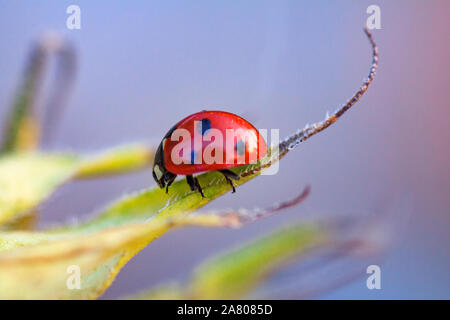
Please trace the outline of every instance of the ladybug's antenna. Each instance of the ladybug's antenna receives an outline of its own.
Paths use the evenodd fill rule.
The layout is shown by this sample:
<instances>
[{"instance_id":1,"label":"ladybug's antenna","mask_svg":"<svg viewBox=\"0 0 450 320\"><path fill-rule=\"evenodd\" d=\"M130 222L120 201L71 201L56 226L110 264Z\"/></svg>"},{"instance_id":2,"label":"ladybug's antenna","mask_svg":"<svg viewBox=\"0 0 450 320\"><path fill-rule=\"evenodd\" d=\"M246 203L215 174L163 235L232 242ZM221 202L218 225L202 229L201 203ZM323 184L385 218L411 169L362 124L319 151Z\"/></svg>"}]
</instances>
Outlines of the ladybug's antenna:
<instances>
[{"instance_id":1,"label":"ladybug's antenna","mask_svg":"<svg viewBox=\"0 0 450 320\"><path fill-rule=\"evenodd\" d=\"M312 125L307 124L304 129L300 130L294 135L290 136L280 143L279 148L279 158L285 155L288 151L292 149L300 143L306 140L325 129L335 122L358 101L367 90L374 78L378 67L378 49L372 35L365 25L364 31L368 38L372 46L372 62L368 77L367 78L359 89L345 104L341 106L331 115L327 114L324 120L321 122L316 123Z\"/></svg>"}]
</instances>

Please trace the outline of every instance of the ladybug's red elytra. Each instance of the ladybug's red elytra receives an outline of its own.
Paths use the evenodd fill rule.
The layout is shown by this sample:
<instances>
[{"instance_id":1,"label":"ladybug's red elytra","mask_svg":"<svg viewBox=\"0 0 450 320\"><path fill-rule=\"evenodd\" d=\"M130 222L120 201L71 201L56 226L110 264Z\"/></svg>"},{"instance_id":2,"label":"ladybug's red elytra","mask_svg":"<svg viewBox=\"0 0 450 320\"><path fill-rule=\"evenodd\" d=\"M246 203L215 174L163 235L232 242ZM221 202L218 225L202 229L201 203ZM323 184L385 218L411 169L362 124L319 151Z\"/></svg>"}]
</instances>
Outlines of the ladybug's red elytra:
<instances>
[{"instance_id":1,"label":"ladybug's red elytra","mask_svg":"<svg viewBox=\"0 0 450 320\"><path fill-rule=\"evenodd\" d=\"M267 145L264 139L255 127L244 119L232 113L221 111L209 111L205 110L191 115L183 119L170 129L162 140L156 152L153 167L153 177L161 188L166 188L166 194L177 175L185 175L188 184L192 191L197 190L204 197L202 189L197 178L193 177L193 174L209 171L218 171L223 174L235 193L235 188L231 179L239 180L240 176L229 169L254 162L265 156L267 152Z\"/></svg>"}]
</instances>

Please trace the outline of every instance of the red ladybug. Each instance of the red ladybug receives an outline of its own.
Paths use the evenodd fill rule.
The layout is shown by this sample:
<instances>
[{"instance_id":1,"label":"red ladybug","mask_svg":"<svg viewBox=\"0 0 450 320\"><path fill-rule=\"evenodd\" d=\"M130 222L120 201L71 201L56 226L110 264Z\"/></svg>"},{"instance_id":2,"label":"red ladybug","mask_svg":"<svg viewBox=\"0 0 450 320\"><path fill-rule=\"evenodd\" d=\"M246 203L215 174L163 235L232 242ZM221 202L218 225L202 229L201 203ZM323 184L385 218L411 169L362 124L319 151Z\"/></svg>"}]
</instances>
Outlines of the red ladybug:
<instances>
[{"instance_id":1,"label":"red ladybug","mask_svg":"<svg viewBox=\"0 0 450 320\"><path fill-rule=\"evenodd\" d=\"M222 173L235 193L235 188L231 179L239 180L240 176L228 169L254 162L265 156L267 152L266 142L254 126L244 119L234 114L222 111L201 111L185 118L172 127L164 137L156 151L152 175L161 188L166 187L166 194L177 175L185 175L188 184L193 191L197 189L204 198L202 190L197 178L193 178L193 174L208 171L218 171Z\"/></svg>"}]
</instances>

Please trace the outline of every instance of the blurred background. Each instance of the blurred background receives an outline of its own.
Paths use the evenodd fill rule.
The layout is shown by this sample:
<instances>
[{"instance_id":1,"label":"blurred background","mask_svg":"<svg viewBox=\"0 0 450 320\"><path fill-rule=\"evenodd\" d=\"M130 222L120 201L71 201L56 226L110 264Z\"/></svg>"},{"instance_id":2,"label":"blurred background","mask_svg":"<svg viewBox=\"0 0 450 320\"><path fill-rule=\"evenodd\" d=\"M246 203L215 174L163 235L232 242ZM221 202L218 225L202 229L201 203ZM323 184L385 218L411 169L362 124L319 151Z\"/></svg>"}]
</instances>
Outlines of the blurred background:
<instances>
[{"instance_id":1,"label":"blurred background","mask_svg":"<svg viewBox=\"0 0 450 320\"><path fill-rule=\"evenodd\" d=\"M212 254L299 218L352 213L364 215L388 213L396 218L399 228L394 247L385 257L369 262L381 266L382 290L367 290L365 277L319 297L330 299L450 298L450 182L449 159L450 152L449 63L448 1L247 1L243 2L183 1L71 1L53 0L39 1L0 0L0 117L2 125L20 80L31 44L45 31L52 30L62 33L76 49L78 59L76 83L65 112L53 130L53 139L45 142L44 149L87 152L134 141L145 141L156 145L171 126L187 115L203 109L221 109L244 116L258 128L279 128L282 138L309 123L322 120L326 112L334 110L351 96L367 75L371 60L370 46L362 31L368 5L377 4L381 9L381 29L373 32L380 51L380 64L377 77L362 100L335 125L304 143L281 162L278 174L259 178L209 204L203 210L263 206L297 195L306 184L312 185L312 195L300 206L237 230L189 228L168 233L147 247L126 265L103 298L117 298L171 279L185 279L196 264ZM119 196L154 184L150 169L125 176L72 183L63 187L42 207L40 227L87 218ZM66 7L76 3L81 9L81 30L66 29Z\"/></svg>"}]
</instances>

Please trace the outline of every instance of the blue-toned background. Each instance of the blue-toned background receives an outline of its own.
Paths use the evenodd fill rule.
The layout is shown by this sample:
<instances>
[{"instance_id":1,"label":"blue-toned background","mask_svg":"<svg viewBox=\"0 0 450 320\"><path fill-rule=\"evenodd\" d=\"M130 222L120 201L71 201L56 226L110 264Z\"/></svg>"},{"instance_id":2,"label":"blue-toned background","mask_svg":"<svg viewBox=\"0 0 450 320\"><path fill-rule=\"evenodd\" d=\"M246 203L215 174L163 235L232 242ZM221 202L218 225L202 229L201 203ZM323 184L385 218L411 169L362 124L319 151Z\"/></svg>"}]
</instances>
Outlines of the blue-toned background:
<instances>
[{"instance_id":1,"label":"blue-toned background","mask_svg":"<svg viewBox=\"0 0 450 320\"><path fill-rule=\"evenodd\" d=\"M380 51L380 66L378 75L365 97L337 124L308 141L282 161L278 175L262 177L239 188L236 194L228 194L204 208L230 208L262 206L296 195L305 184L312 184L312 194L304 204L281 214L238 230L207 230L195 228L168 233L147 247L126 265L104 297L115 298L141 290L173 277L184 279L195 265L211 254L299 217L326 214L394 212L401 221L401 235L395 249L383 260L371 262L382 266L382 290L367 290L364 278L322 297L329 298L450 298L450 218L449 143L450 139L448 14L450 7L449 1L128 1L32 1L0 0L0 119L4 119L22 73L27 53L33 40L45 30L61 31L75 44L79 58L77 81L67 109L48 148L88 151L136 140L156 143L175 122L187 115L205 108L217 108L243 115L258 128L280 128L282 137L309 123L322 119L327 110L333 110L356 90L368 72L370 61L370 47L362 31L367 15L365 10L371 3L381 6L382 29L373 32ZM41 226L66 221L74 217L85 218L110 201L125 193L154 184L150 170L131 175L95 181L76 182L64 187L43 207ZM66 9L71 3L81 6L82 30L66 30Z\"/></svg>"}]
</instances>

